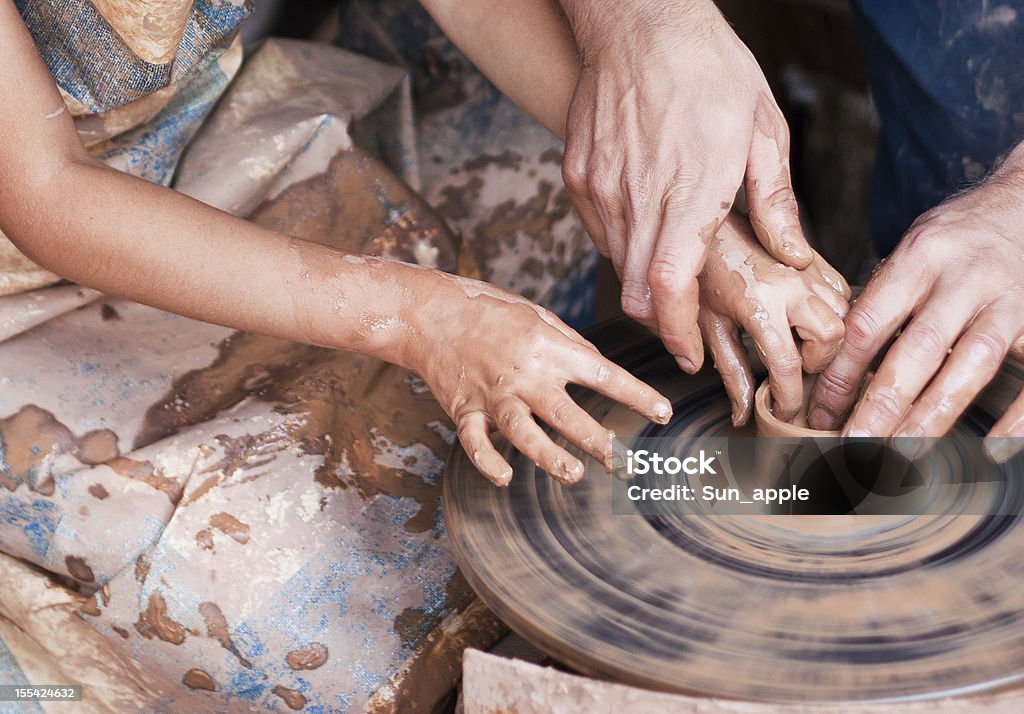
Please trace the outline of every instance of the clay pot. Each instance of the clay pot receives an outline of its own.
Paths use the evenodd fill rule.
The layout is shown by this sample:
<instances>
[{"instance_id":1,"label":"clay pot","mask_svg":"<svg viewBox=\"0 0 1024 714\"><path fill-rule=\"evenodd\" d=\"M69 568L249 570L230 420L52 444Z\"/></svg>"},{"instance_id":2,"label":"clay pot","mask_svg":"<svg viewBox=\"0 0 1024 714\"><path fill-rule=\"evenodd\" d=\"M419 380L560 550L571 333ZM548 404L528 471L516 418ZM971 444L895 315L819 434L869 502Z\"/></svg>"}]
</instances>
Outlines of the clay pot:
<instances>
[{"instance_id":1,"label":"clay pot","mask_svg":"<svg viewBox=\"0 0 1024 714\"><path fill-rule=\"evenodd\" d=\"M772 413L772 403L773 399L767 378L755 392L754 407L757 435L763 437L784 437L789 438L812 437L839 437L840 431L820 431L809 428L807 424L807 411L812 389L818 375L806 374L803 379L803 403L800 410L791 424L780 420Z\"/></svg>"},{"instance_id":2,"label":"clay pot","mask_svg":"<svg viewBox=\"0 0 1024 714\"><path fill-rule=\"evenodd\" d=\"M775 417L772 411L772 395L767 378L756 390L754 402L754 411L756 423L756 432L758 436L795 438L808 437L839 437L840 430L815 430L808 427L807 414L809 402L817 374L805 374L803 378L803 403L797 415L791 423L784 422ZM861 398L874 376L874 372L868 371L865 376L860 387L857 400Z\"/></svg>"}]
</instances>

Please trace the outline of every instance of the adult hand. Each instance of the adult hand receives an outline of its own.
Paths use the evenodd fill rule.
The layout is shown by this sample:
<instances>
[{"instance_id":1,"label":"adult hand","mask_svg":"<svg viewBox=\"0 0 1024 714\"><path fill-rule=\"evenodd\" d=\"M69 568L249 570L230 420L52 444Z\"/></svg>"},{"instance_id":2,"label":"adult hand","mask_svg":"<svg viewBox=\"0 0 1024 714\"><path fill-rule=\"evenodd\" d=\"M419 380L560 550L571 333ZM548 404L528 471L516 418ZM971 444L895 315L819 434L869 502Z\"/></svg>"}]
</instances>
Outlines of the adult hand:
<instances>
[{"instance_id":1,"label":"adult hand","mask_svg":"<svg viewBox=\"0 0 1024 714\"><path fill-rule=\"evenodd\" d=\"M898 330L902 329L843 429L845 436L937 437L944 434L998 370L1008 353L1024 355L1024 160L1012 158L982 185L951 199L918 218L889 259L882 263L846 317L846 340L833 362L819 377L811 401L810 425L819 429L837 427L852 406L868 365ZM1024 396L1019 396L990 431L985 447L1000 461L1011 455L1013 441L995 437L1024 436ZM914 440L909 457L917 456L924 442Z\"/></svg>"},{"instance_id":2,"label":"adult hand","mask_svg":"<svg viewBox=\"0 0 1024 714\"><path fill-rule=\"evenodd\" d=\"M700 279L700 326L732 404L732 419L736 427L746 423L751 415L755 385L746 350L741 340L740 328L750 334L768 370L777 416L784 421L793 420L803 403L803 372L817 373L830 363L842 343L844 332L842 318L847 313L850 290L840 274L815 253L811 264L803 270L796 270L776 262L758 243L745 219L735 215L728 218L709 245L708 256Z\"/></svg>"},{"instance_id":3,"label":"adult hand","mask_svg":"<svg viewBox=\"0 0 1024 714\"><path fill-rule=\"evenodd\" d=\"M759 241L773 258L796 268L806 267L814 256L802 234L790 178L788 127L753 56L733 32L711 0L560 0L576 39L583 66L568 114L563 176L576 209L599 250L612 260L622 282L623 312L657 332L683 369L692 373L701 367L704 352L697 325L699 276L708 242L717 232L741 185L745 187L750 218Z\"/></svg>"}]
</instances>

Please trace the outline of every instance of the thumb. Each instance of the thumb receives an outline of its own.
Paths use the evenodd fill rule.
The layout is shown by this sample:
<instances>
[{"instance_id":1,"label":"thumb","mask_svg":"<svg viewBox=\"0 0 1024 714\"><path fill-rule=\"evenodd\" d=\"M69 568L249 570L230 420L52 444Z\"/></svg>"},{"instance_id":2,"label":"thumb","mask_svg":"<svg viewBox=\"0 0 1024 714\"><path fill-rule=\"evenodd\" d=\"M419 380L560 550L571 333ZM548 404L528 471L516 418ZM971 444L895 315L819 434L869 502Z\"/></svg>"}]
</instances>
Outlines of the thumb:
<instances>
[{"instance_id":1,"label":"thumb","mask_svg":"<svg viewBox=\"0 0 1024 714\"><path fill-rule=\"evenodd\" d=\"M813 252L802 232L799 219L799 211L791 180L789 162L789 133L784 118L771 100L763 98L755 114L755 124L747 168L745 184L750 221L759 241L769 254L786 265L801 269L807 267L813 259Z\"/></svg>"}]
</instances>

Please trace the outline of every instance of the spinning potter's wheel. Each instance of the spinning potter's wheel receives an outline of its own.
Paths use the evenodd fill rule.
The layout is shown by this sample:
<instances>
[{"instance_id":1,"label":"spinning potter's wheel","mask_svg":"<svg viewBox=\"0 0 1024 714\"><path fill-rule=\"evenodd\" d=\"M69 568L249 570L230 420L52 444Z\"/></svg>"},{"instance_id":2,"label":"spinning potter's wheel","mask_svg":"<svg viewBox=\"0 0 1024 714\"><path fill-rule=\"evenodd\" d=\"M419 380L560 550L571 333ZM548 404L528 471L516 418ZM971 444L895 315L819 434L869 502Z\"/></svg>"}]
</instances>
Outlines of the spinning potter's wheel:
<instances>
[{"instance_id":1,"label":"spinning potter's wheel","mask_svg":"<svg viewBox=\"0 0 1024 714\"><path fill-rule=\"evenodd\" d=\"M503 448L516 473L509 488L497 489L477 473L462 450L454 450L443 485L449 536L458 561L477 593L498 616L538 647L580 671L654 689L755 700L837 702L892 700L956 695L1013 684L1024 678L1024 475L992 490L992 510L965 512L955 498L929 515L818 516L682 515L673 510L645 515L617 515L612 508L613 479L591 460L583 483L563 488L508 446ZM672 399L674 420L662 428L589 391L579 397L585 409L630 445L640 438L671 440L732 434L728 401L711 366L694 377L683 375L653 336L623 319L596 328L588 336L605 354ZM955 428L960 434L981 436L1021 386L1024 372L1010 364Z\"/></svg>"}]
</instances>

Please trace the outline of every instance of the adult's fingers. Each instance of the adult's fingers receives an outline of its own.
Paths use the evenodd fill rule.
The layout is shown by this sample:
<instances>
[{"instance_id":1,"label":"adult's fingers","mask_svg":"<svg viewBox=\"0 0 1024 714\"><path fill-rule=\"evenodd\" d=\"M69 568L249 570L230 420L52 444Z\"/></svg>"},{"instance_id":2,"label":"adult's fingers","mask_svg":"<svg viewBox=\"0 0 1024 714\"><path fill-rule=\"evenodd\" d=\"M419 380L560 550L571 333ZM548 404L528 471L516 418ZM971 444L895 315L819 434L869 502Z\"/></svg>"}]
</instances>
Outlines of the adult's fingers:
<instances>
[{"instance_id":1,"label":"adult's fingers","mask_svg":"<svg viewBox=\"0 0 1024 714\"><path fill-rule=\"evenodd\" d=\"M457 434L460 441L475 467L487 478L498 486L508 486L514 472L511 467L495 448L489 436L489 420L483 412L475 411L462 416L459 420L457 427Z\"/></svg>"},{"instance_id":2,"label":"adult's fingers","mask_svg":"<svg viewBox=\"0 0 1024 714\"><path fill-rule=\"evenodd\" d=\"M843 321L833 308L815 294L790 307L789 315L790 321L802 341L800 349L803 361L803 371L810 373L819 373L831 362L842 343L845 332Z\"/></svg>"},{"instance_id":3,"label":"adult's fingers","mask_svg":"<svg viewBox=\"0 0 1024 714\"><path fill-rule=\"evenodd\" d=\"M772 315L769 320L748 319L743 326L753 339L760 355L769 372L769 383L773 398L775 415L781 420L787 422L795 418L803 403L803 360L795 344L786 313Z\"/></svg>"},{"instance_id":4,"label":"adult's fingers","mask_svg":"<svg viewBox=\"0 0 1024 714\"><path fill-rule=\"evenodd\" d=\"M537 416L576 446L596 459L610 471L611 464L613 433L602 426L576 403L563 389L553 388L547 390L540 398L530 404Z\"/></svg>"},{"instance_id":5,"label":"adult's fingers","mask_svg":"<svg viewBox=\"0 0 1024 714\"><path fill-rule=\"evenodd\" d=\"M1024 449L1024 391L1022 391L1011 404L1002 417L998 420L984 440L984 448L990 458L997 463L1004 463Z\"/></svg>"},{"instance_id":6,"label":"adult's fingers","mask_svg":"<svg viewBox=\"0 0 1024 714\"><path fill-rule=\"evenodd\" d=\"M809 426L819 430L837 429L852 406L859 392L861 383L871 362L882 347L903 323L922 297L925 287L924 281L903 279L906 274L885 269L876 273L845 318L845 335L843 343L833 360L822 372L816 381L809 404Z\"/></svg>"},{"instance_id":7,"label":"adult's fingers","mask_svg":"<svg viewBox=\"0 0 1024 714\"><path fill-rule=\"evenodd\" d=\"M697 278L703 268L708 242L719 229L725 214L719 208L713 193L707 195L691 196L684 200L672 198L665 204L655 248L646 267L646 276L656 317L659 337L684 371L695 373L702 367L704 356L704 348L697 322L699 310L699 289Z\"/></svg>"},{"instance_id":8,"label":"adult's fingers","mask_svg":"<svg viewBox=\"0 0 1024 714\"><path fill-rule=\"evenodd\" d=\"M925 387L942 366L951 348L968 323L975 308L964 301L937 298L926 305L911 321L887 352L872 381L865 391L844 428L844 435L855 437L877 436L886 437L892 435L898 424Z\"/></svg>"},{"instance_id":9,"label":"adult's fingers","mask_svg":"<svg viewBox=\"0 0 1024 714\"><path fill-rule=\"evenodd\" d=\"M776 260L795 268L805 268L812 262L814 253L803 234L799 219L799 210L791 181L789 163L789 132L782 114L768 96L762 95L755 110L754 129L747 165L745 185L750 220L760 243Z\"/></svg>"},{"instance_id":10,"label":"adult's fingers","mask_svg":"<svg viewBox=\"0 0 1024 714\"><path fill-rule=\"evenodd\" d=\"M992 306L981 313L957 342L945 365L901 421L894 435L896 438L939 437L945 434L960 415L997 373L1008 351L1012 338L1019 332L1021 320L1013 309L1007 310ZM914 457L918 455L920 442L906 442L912 449L906 456ZM1009 327L1013 333L1006 334Z\"/></svg>"},{"instance_id":11,"label":"adult's fingers","mask_svg":"<svg viewBox=\"0 0 1024 714\"><path fill-rule=\"evenodd\" d=\"M723 379L723 383L731 404L732 424L737 427L745 425L751 416L755 389L754 380L747 352L742 342L738 326L730 319L704 308L701 312L699 320L704 337L712 355L714 366Z\"/></svg>"},{"instance_id":12,"label":"adult's fingers","mask_svg":"<svg viewBox=\"0 0 1024 714\"><path fill-rule=\"evenodd\" d=\"M661 424L667 424L672 414L671 404L663 395L611 361L593 352L578 349L571 352L571 361L565 365L571 382L588 388L628 406L632 410L654 422Z\"/></svg>"},{"instance_id":13,"label":"adult's fingers","mask_svg":"<svg viewBox=\"0 0 1024 714\"><path fill-rule=\"evenodd\" d=\"M582 478L584 471L582 463L564 449L556 445L534 420L530 408L517 397L511 396L501 401L496 407L493 418L502 434L522 453L555 479L566 484L576 483Z\"/></svg>"}]
</instances>

